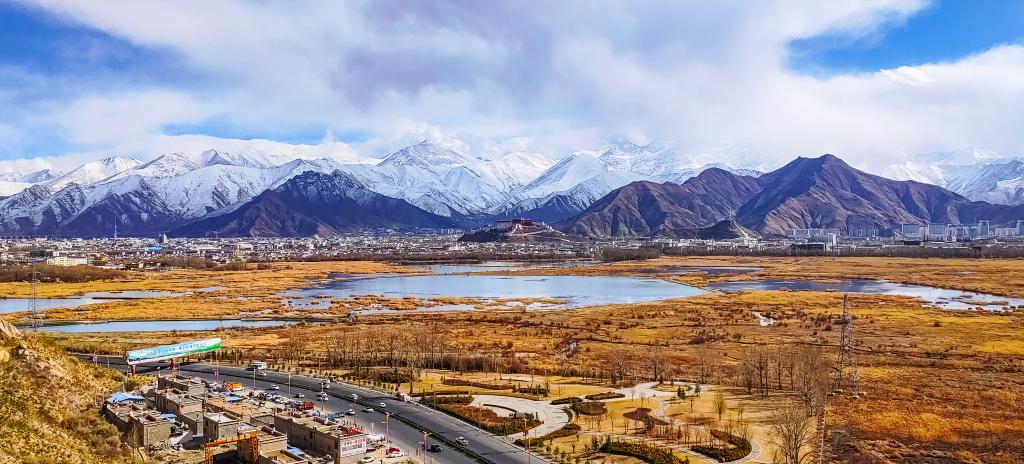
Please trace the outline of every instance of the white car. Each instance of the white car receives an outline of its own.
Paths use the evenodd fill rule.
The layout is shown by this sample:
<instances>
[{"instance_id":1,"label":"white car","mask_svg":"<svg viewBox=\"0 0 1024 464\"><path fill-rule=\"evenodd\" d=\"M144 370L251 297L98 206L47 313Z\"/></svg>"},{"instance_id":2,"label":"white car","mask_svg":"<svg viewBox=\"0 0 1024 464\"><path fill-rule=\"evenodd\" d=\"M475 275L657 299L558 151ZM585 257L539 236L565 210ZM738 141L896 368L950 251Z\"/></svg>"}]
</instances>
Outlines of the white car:
<instances>
[{"instance_id":1,"label":"white car","mask_svg":"<svg viewBox=\"0 0 1024 464\"><path fill-rule=\"evenodd\" d=\"M374 460L374 458L372 456L366 455L362 458L361 458L360 462L366 464L372 463Z\"/></svg>"},{"instance_id":2,"label":"white car","mask_svg":"<svg viewBox=\"0 0 1024 464\"><path fill-rule=\"evenodd\" d=\"M455 441L461 445L466 446L468 446L468 440L464 437L461 436L455 439Z\"/></svg>"},{"instance_id":3,"label":"white car","mask_svg":"<svg viewBox=\"0 0 1024 464\"><path fill-rule=\"evenodd\" d=\"M328 395L324 393L321 393L319 396L319 400L322 401L328 401Z\"/></svg>"},{"instance_id":4,"label":"white car","mask_svg":"<svg viewBox=\"0 0 1024 464\"><path fill-rule=\"evenodd\" d=\"M387 450L386 455L387 458L396 458L405 456L404 452L397 448L391 448Z\"/></svg>"},{"instance_id":5,"label":"white car","mask_svg":"<svg viewBox=\"0 0 1024 464\"><path fill-rule=\"evenodd\" d=\"M277 385L271 385L267 388L270 390L275 391L280 390L280 387Z\"/></svg>"},{"instance_id":6,"label":"white car","mask_svg":"<svg viewBox=\"0 0 1024 464\"><path fill-rule=\"evenodd\" d=\"M303 393L299 392L300 393L295 393L294 397L297 398L305 398L305 395Z\"/></svg>"},{"instance_id":7,"label":"white car","mask_svg":"<svg viewBox=\"0 0 1024 464\"><path fill-rule=\"evenodd\" d=\"M385 402L381 402L377 405L381 408L386 408L386 404Z\"/></svg>"}]
</instances>

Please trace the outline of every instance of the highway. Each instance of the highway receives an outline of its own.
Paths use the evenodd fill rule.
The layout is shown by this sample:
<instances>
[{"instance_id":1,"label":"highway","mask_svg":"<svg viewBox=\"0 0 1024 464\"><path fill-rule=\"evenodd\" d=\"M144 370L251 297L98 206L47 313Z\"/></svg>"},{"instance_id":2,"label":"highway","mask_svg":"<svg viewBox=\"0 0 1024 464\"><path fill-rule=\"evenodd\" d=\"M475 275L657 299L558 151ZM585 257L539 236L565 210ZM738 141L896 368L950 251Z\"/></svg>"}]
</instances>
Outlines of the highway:
<instances>
[{"instance_id":1,"label":"highway","mask_svg":"<svg viewBox=\"0 0 1024 464\"><path fill-rule=\"evenodd\" d=\"M303 392L307 400L315 402L318 409L328 412L338 412L354 409L357 415L349 417L357 421L369 433L388 434L391 441L411 456L416 456L425 431L429 432L428 443L440 442L444 451L438 453L426 453L425 458L432 462L463 464L481 462L487 464L525 464L529 463L548 464L547 460L513 445L468 423L416 403L407 403L380 392L344 383L332 382L327 392L330 398L327 402L317 402L317 396L321 390L319 380L311 377L292 374L290 378L291 393ZM213 381L218 370L221 381L231 377L247 387L252 387L253 371L239 367L201 363L179 365L178 373ZM267 376L256 376L256 389L266 390L272 384L278 385L283 396L288 394L289 375L267 370ZM122 357L98 356L98 364L126 372L128 367ZM137 367L138 374L151 373L168 366L163 364L142 364ZM470 442L465 447L453 441L461 436ZM373 414L361 412L363 405L374 408ZM357 404L353 405L352 394L358 395ZM390 413L386 428L384 411ZM379 406L380 402L386 403L384 409Z\"/></svg>"}]
</instances>

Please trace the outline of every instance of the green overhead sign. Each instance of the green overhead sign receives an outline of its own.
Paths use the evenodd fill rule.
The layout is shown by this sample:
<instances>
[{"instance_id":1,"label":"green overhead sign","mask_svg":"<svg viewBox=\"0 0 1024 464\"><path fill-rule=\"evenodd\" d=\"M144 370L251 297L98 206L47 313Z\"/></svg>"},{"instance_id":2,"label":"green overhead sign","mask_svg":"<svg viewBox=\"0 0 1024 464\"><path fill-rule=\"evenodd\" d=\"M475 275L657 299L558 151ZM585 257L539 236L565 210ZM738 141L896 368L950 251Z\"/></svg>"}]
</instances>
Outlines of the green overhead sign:
<instances>
[{"instance_id":1,"label":"green overhead sign","mask_svg":"<svg viewBox=\"0 0 1024 464\"><path fill-rule=\"evenodd\" d=\"M126 359L129 364L136 364L170 359L183 356L200 354L210 352L221 348L222 339L218 338L208 339L155 347L130 351L126 352Z\"/></svg>"}]
</instances>

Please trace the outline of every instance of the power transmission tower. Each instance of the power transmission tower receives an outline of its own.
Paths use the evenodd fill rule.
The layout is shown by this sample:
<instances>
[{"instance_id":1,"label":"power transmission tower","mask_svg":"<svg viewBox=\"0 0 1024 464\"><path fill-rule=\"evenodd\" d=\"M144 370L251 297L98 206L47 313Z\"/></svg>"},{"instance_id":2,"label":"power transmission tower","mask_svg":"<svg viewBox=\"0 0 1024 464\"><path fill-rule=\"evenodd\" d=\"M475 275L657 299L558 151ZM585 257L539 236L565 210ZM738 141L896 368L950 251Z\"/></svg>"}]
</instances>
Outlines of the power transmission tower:
<instances>
[{"instance_id":1,"label":"power transmission tower","mask_svg":"<svg viewBox=\"0 0 1024 464\"><path fill-rule=\"evenodd\" d=\"M844 293L843 312L840 319L841 331L836 377L833 387L833 391L836 395L846 393L858 397L864 393L860 386L859 372L854 349L853 326L853 318L849 308L848 295Z\"/></svg>"},{"instance_id":2,"label":"power transmission tower","mask_svg":"<svg viewBox=\"0 0 1024 464\"><path fill-rule=\"evenodd\" d=\"M29 303L30 321L30 325L33 331L37 331L41 324L42 316L38 306L37 286L38 282L38 271L34 267L30 274L30 299Z\"/></svg>"}]
</instances>

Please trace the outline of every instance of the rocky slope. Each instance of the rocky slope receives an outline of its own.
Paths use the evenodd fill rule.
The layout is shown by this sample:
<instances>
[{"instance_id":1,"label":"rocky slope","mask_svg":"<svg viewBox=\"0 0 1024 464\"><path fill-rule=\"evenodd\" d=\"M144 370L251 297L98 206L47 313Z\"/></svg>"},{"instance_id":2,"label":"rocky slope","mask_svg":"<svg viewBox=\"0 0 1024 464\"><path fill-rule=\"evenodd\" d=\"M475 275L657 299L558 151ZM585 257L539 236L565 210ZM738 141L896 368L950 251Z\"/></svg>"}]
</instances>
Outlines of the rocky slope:
<instances>
[{"instance_id":1,"label":"rocky slope","mask_svg":"<svg viewBox=\"0 0 1024 464\"><path fill-rule=\"evenodd\" d=\"M337 171L330 174L309 171L292 178L277 188L266 191L235 209L223 214L206 217L174 230L169 234L173 236L247 236L276 237L321 235L328 236L370 229L432 229L454 227L450 220L416 207L403 200L385 196L372 191L350 175Z\"/></svg>"},{"instance_id":2,"label":"rocky slope","mask_svg":"<svg viewBox=\"0 0 1024 464\"><path fill-rule=\"evenodd\" d=\"M47 342L23 335L7 322L0 320L0 435L0 463L90 464L126 464L134 462L128 450L122 445L115 428L104 420L98 412L98 402L121 386L123 376L113 371L103 370L71 357Z\"/></svg>"},{"instance_id":3,"label":"rocky slope","mask_svg":"<svg viewBox=\"0 0 1024 464\"><path fill-rule=\"evenodd\" d=\"M782 236L788 228L863 228L896 229L903 223L973 223L983 219L991 220L993 226L1006 225L1024 217L1024 207L975 202L941 187L912 181L895 181L854 169L835 156L825 155L818 158L799 158L779 169L757 178L737 175L724 170L710 169L680 185L669 183L636 182L616 190L596 202L580 214L561 224L564 231L592 237L691 236L728 218L735 218L737 225L764 235Z\"/></svg>"}]
</instances>

